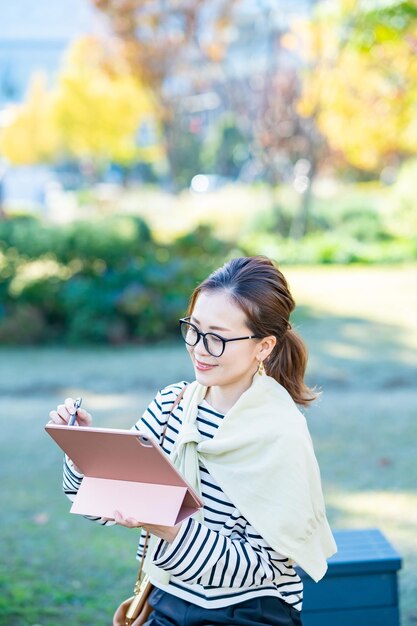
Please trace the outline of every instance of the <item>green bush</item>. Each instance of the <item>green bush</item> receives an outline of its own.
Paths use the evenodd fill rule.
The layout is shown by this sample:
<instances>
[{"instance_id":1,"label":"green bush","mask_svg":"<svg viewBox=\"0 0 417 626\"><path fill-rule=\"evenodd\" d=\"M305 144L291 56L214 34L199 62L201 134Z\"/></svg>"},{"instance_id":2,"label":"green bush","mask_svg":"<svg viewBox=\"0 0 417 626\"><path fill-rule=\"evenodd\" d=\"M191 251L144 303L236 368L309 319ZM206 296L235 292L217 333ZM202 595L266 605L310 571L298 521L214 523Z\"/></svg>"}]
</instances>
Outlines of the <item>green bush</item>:
<instances>
[{"instance_id":1,"label":"green bush","mask_svg":"<svg viewBox=\"0 0 417 626\"><path fill-rule=\"evenodd\" d=\"M196 285L224 259L231 246L214 238L211 229L203 226L167 246L156 244L147 225L139 218L126 216L102 220L77 222L67 226L50 226L31 218L10 219L0 224L0 343L38 343L42 341L76 343L84 342L113 343L159 339L169 336L177 327L177 319L184 314L190 294Z\"/></svg>"},{"instance_id":2,"label":"green bush","mask_svg":"<svg viewBox=\"0 0 417 626\"><path fill-rule=\"evenodd\" d=\"M61 228L44 225L35 217L22 215L12 219L8 219L0 222L0 246L4 249L10 248L16 251L20 258L31 259L35 259L47 254L58 255L62 254L62 240L63 232Z\"/></svg>"},{"instance_id":3,"label":"green bush","mask_svg":"<svg viewBox=\"0 0 417 626\"><path fill-rule=\"evenodd\" d=\"M411 237L393 237L385 232L380 217L371 206L363 211L346 202L345 207L339 205L332 218L337 227L309 232L303 239L297 241L275 234L273 229L255 232L233 246L214 236L212 229L203 225L166 245L156 243L147 225L141 218L126 216L75 222L68 225L45 224L34 217L20 216L0 222L0 343L25 344L48 342L63 342L73 344L84 342L107 343L141 342L166 338L177 331L177 319L185 313L189 297L196 286L228 257L243 254L265 254L280 263L294 264L369 263L387 263L407 261L417 258L417 242ZM329 219L328 206L321 215L322 225ZM258 226L268 223L260 219Z\"/></svg>"},{"instance_id":4,"label":"green bush","mask_svg":"<svg viewBox=\"0 0 417 626\"><path fill-rule=\"evenodd\" d=\"M41 342L47 335L47 325L41 310L31 305L23 303L16 303L13 305L3 309L0 318L0 344L11 345L20 345L35 344Z\"/></svg>"},{"instance_id":5,"label":"green bush","mask_svg":"<svg viewBox=\"0 0 417 626\"><path fill-rule=\"evenodd\" d=\"M393 236L386 221L385 214L380 205L380 189L376 190L374 186L368 185L357 185L345 189L335 197L325 199L321 198L314 198L312 204L308 226L308 233L324 232L328 231L337 232L340 237L352 238L360 242L379 241L390 240Z\"/></svg>"},{"instance_id":6,"label":"green bush","mask_svg":"<svg viewBox=\"0 0 417 626\"><path fill-rule=\"evenodd\" d=\"M416 186L417 168L417 159L413 159L406 162L399 171L396 182L386 190L383 201L383 205L386 215L386 220L391 232L398 237L415 237L417 230L417 199L415 190Z\"/></svg>"},{"instance_id":7,"label":"green bush","mask_svg":"<svg viewBox=\"0 0 417 626\"><path fill-rule=\"evenodd\" d=\"M351 185L323 197L313 195L307 219L307 233L298 241L290 237L301 201L288 187L277 190L275 207L258 212L253 222L252 233L241 239L240 244L246 254L266 254L282 262L294 264L349 263L390 263L415 261L417 257L417 243L414 235L417 223L414 197L411 190L417 168L417 161L404 167L396 184L389 188L373 183Z\"/></svg>"},{"instance_id":8,"label":"green bush","mask_svg":"<svg viewBox=\"0 0 417 626\"><path fill-rule=\"evenodd\" d=\"M89 266L93 270L99 260L99 266L115 268L120 268L132 257L142 258L146 252L147 247L152 241L151 233L147 225L140 217L113 217L89 222L75 222L70 225L67 232L68 247L62 261L67 262L74 258L80 260L85 266Z\"/></svg>"},{"instance_id":9,"label":"green bush","mask_svg":"<svg viewBox=\"0 0 417 626\"><path fill-rule=\"evenodd\" d=\"M315 264L346 264L359 263L363 264L382 263L398 263L417 259L417 242L406 239L399 239L384 241L362 241L338 232L328 232L322 233L312 233L299 240L285 239L273 234L257 234L247 238L241 242L243 252L248 255L257 254L264 254L271 257L279 263L298 265Z\"/></svg>"},{"instance_id":10,"label":"green bush","mask_svg":"<svg viewBox=\"0 0 417 626\"><path fill-rule=\"evenodd\" d=\"M64 264L76 259L87 265L99 260L109 266L114 266L126 259L128 255L136 254L152 240L150 231L147 225L140 217L116 217L74 222L67 226L48 225L31 216L18 216L20 217L5 220L0 222L0 249L14 249L21 258L34 259L44 256L52 257Z\"/></svg>"},{"instance_id":11,"label":"green bush","mask_svg":"<svg viewBox=\"0 0 417 626\"><path fill-rule=\"evenodd\" d=\"M328 197L312 196L306 220L306 235L337 232L339 236L355 239L359 241L382 241L391 239L395 236L387 219L386 212L381 202L381 188L369 185L358 185L346 188ZM275 233L281 237L290 237L301 208L301 197L288 187L283 187L275 191L274 205L268 209L258 210L252 224L252 231L259 233Z\"/></svg>"}]
</instances>

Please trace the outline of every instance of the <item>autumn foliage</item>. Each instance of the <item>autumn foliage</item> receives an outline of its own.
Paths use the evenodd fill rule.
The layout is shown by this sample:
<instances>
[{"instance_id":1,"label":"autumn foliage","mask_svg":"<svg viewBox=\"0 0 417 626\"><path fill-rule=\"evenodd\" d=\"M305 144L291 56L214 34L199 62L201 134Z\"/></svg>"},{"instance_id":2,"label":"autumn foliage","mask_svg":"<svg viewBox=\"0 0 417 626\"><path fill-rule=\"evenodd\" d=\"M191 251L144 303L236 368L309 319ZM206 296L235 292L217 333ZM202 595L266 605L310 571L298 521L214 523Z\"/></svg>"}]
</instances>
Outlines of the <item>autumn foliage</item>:
<instances>
[{"instance_id":1,"label":"autumn foliage","mask_svg":"<svg viewBox=\"0 0 417 626\"><path fill-rule=\"evenodd\" d=\"M55 86L49 90L41 76L37 75L32 80L26 101L14 107L11 124L5 128L0 136L0 150L12 164L21 165L53 160L60 156L83 160L112 162L127 164L138 160L149 161L162 158L163 152L158 137L158 108L152 90L143 84L138 76L132 74L126 64L100 41L92 37L85 37L75 42L69 50L66 59ZM153 130L153 141L141 146L137 140L137 132L145 123Z\"/></svg>"},{"instance_id":2,"label":"autumn foliage","mask_svg":"<svg viewBox=\"0 0 417 626\"><path fill-rule=\"evenodd\" d=\"M385 9L362 9L360 3L349 0L340 0L336 2L325 2L313 20L298 24L295 31L300 49L304 50L307 69L304 74L304 84L298 107L301 114L314 117L319 128L334 151L341 154L351 165L364 170L377 171L399 159L417 153L417 9L413 3L403 2L389 3Z\"/></svg>"}]
</instances>

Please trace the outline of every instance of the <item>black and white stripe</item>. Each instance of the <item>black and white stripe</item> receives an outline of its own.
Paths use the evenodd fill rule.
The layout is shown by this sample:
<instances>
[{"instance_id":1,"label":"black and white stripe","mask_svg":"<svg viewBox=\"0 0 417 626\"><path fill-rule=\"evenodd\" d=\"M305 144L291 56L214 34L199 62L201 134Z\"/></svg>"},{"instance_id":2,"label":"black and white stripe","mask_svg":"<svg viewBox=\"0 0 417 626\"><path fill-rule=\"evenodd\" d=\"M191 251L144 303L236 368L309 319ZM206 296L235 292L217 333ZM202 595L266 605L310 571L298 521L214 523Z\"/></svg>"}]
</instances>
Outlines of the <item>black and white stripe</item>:
<instances>
[{"instance_id":1,"label":"black and white stripe","mask_svg":"<svg viewBox=\"0 0 417 626\"><path fill-rule=\"evenodd\" d=\"M154 556L154 563L171 574L170 582L166 586L156 582L157 586L186 600L205 608L217 608L261 596L270 595L279 597L299 611L302 607L303 585L290 560L274 551L240 513L211 476L204 466L200 463L201 492L204 505L204 524L191 519L184 522L174 542L170 544L162 540L158 542ZM145 432L160 442L173 404L177 396L186 383L182 382L167 387L159 392L134 428ZM197 422L200 435L212 439L224 416L214 410L203 400L199 407ZM167 454L171 452L182 421L182 407L180 403L170 416L162 448ZM72 462L67 459L64 465L64 491L72 500L83 477L75 471ZM141 533L137 554L138 559L142 555L145 533ZM101 519L89 518L104 524Z\"/></svg>"}]
</instances>

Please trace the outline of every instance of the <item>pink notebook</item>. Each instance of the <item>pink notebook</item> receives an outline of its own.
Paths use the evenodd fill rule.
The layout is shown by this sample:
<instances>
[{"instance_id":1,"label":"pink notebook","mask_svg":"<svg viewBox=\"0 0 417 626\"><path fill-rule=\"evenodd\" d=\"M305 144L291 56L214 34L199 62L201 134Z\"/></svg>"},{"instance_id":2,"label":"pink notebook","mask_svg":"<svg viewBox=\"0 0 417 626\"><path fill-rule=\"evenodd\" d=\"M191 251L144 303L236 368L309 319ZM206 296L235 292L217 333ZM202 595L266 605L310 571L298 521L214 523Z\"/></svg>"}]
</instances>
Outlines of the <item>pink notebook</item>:
<instances>
[{"instance_id":1,"label":"pink notebook","mask_svg":"<svg viewBox=\"0 0 417 626\"><path fill-rule=\"evenodd\" d=\"M138 431L133 431L47 424L45 430L71 459L84 475L81 486L70 509L72 513L112 518L116 509L126 517L132 517L141 522L172 526L190 516L203 506L201 499L174 467L168 457L156 443L145 434Z\"/></svg>"}]
</instances>

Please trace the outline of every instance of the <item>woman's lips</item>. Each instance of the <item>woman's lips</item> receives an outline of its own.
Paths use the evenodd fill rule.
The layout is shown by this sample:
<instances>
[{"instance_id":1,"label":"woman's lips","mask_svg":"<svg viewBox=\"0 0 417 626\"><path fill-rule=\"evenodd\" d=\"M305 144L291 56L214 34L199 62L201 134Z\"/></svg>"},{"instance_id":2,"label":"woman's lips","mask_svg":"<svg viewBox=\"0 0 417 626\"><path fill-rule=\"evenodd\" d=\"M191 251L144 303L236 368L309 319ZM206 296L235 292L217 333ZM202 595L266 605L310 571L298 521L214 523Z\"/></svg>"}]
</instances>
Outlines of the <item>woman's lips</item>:
<instances>
[{"instance_id":1,"label":"woman's lips","mask_svg":"<svg viewBox=\"0 0 417 626\"><path fill-rule=\"evenodd\" d=\"M215 365L211 365L202 363L197 360L195 360L196 368L200 371L208 371L217 366Z\"/></svg>"}]
</instances>

